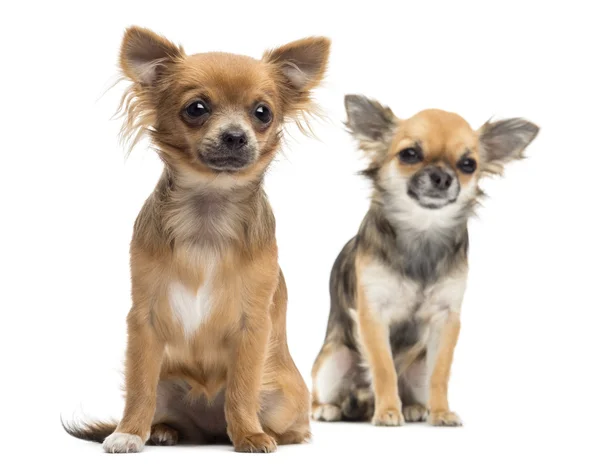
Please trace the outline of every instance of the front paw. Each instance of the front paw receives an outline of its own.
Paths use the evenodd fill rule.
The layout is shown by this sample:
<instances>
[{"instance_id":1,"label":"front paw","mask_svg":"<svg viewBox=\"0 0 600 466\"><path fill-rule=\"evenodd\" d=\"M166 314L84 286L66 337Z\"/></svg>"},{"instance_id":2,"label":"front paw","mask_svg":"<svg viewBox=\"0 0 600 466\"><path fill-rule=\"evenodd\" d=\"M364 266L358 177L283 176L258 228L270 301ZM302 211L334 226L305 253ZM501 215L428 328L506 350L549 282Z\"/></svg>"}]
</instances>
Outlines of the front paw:
<instances>
[{"instance_id":1,"label":"front paw","mask_svg":"<svg viewBox=\"0 0 600 466\"><path fill-rule=\"evenodd\" d=\"M138 435L119 432L114 432L105 439L102 445L105 452L110 453L135 453L139 452L143 449L144 443Z\"/></svg>"},{"instance_id":2,"label":"front paw","mask_svg":"<svg viewBox=\"0 0 600 466\"><path fill-rule=\"evenodd\" d=\"M277 448L277 443L273 438L265 433L257 433L244 436L241 440L234 443L235 451L239 452L260 453L267 453L274 452Z\"/></svg>"},{"instance_id":3,"label":"front paw","mask_svg":"<svg viewBox=\"0 0 600 466\"><path fill-rule=\"evenodd\" d=\"M402 426L405 422L404 417L399 407L392 408L376 409L375 414L372 419L372 423L376 426Z\"/></svg>"},{"instance_id":4,"label":"front paw","mask_svg":"<svg viewBox=\"0 0 600 466\"><path fill-rule=\"evenodd\" d=\"M442 412L431 412L429 415L427 420L430 425L435 426L444 426L451 427L462 426L462 422L459 416L452 412L448 411Z\"/></svg>"}]
</instances>

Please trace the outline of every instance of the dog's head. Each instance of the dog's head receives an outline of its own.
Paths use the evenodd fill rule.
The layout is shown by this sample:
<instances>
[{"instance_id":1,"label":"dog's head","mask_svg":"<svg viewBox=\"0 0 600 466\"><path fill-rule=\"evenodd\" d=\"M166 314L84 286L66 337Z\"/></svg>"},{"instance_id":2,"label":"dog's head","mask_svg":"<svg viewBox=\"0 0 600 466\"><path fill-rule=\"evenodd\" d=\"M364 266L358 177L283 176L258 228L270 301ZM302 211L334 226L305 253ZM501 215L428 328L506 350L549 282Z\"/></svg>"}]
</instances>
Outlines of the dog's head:
<instances>
[{"instance_id":1,"label":"dog's head","mask_svg":"<svg viewBox=\"0 0 600 466\"><path fill-rule=\"evenodd\" d=\"M521 158L524 150L537 135L539 127L523 119L511 119L485 123L479 130L473 130L465 120L456 114L438 110L425 110L405 120L398 119L390 109L363 96L348 95L345 99L348 120L346 125L369 157L371 163L365 173L374 180L376 186L389 200L389 207L407 221L417 218L430 221L457 219L469 214L480 191L478 184L483 173L501 173L504 163ZM425 228L431 222L424 221Z\"/></svg>"},{"instance_id":2,"label":"dog's head","mask_svg":"<svg viewBox=\"0 0 600 466\"><path fill-rule=\"evenodd\" d=\"M326 68L330 44L328 39L320 37L303 39L266 52L260 61L251 57L222 53L208 53L187 55L181 47L147 29L132 27L125 32L120 53L120 66L123 73L133 84L123 100L127 114L124 129L125 136L134 137L134 144L144 132L148 131L163 160L173 171L197 182L201 180L240 183L259 177L273 158L279 143L281 127L286 119L296 120L311 109L310 91L322 80Z\"/></svg>"}]
</instances>

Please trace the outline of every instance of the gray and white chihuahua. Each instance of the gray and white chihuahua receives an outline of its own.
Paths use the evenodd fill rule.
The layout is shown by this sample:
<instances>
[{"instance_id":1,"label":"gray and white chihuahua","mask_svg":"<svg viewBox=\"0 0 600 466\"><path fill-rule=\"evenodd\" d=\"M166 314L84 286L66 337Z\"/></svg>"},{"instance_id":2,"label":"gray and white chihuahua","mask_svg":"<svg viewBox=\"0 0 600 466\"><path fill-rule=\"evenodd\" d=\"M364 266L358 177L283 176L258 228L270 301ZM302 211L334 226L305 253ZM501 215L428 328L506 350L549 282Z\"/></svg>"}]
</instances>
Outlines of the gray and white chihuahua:
<instances>
[{"instance_id":1,"label":"gray and white chihuahua","mask_svg":"<svg viewBox=\"0 0 600 466\"><path fill-rule=\"evenodd\" d=\"M398 119L390 109L363 96L347 95L345 101L349 129L369 159L369 166L363 173L373 181L372 202L356 236L345 245L334 264L330 281L331 306L325 341L313 367L312 418L325 421L372 419L374 425L397 426L406 422L426 421L435 426L459 426L462 420L448 408L447 390L454 349L459 335L461 306L466 285L468 240L467 223L481 194L479 182L485 173L501 173L505 163L521 158L524 150L536 137L539 127L525 120L516 118L486 123L476 131L459 115L439 110L425 110L405 120Z\"/></svg>"}]
</instances>

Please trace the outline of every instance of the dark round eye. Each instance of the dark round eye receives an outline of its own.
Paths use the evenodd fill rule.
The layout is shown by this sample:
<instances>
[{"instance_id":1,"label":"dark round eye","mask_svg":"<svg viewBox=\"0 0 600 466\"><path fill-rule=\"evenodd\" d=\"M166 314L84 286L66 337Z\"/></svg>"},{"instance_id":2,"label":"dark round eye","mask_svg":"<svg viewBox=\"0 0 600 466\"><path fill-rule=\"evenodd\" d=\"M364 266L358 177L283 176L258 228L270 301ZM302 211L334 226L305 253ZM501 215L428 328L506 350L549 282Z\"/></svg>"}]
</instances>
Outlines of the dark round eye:
<instances>
[{"instance_id":1,"label":"dark round eye","mask_svg":"<svg viewBox=\"0 0 600 466\"><path fill-rule=\"evenodd\" d=\"M264 124L267 124L271 122L272 118L272 113L270 109L264 104L260 104L255 108L254 113L254 115L258 120Z\"/></svg>"},{"instance_id":2,"label":"dark round eye","mask_svg":"<svg viewBox=\"0 0 600 466\"><path fill-rule=\"evenodd\" d=\"M188 117L192 119L197 119L209 113L209 109L206 103L201 100L198 100L193 102L186 107L185 112Z\"/></svg>"},{"instance_id":3,"label":"dark round eye","mask_svg":"<svg viewBox=\"0 0 600 466\"><path fill-rule=\"evenodd\" d=\"M477 162L472 158L467 157L463 157L458 161L457 166L460 171L466 174L470 174L474 173L477 167Z\"/></svg>"},{"instance_id":4,"label":"dark round eye","mask_svg":"<svg viewBox=\"0 0 600 466\"><path fill-rule=\"evenodd\" d=\"M416 148L408 148L403 150L399 152L399 157L402 162L406 164L415 164L421 162L423 159L422 154L420 150Z\"/></svg>"}]
</instances>

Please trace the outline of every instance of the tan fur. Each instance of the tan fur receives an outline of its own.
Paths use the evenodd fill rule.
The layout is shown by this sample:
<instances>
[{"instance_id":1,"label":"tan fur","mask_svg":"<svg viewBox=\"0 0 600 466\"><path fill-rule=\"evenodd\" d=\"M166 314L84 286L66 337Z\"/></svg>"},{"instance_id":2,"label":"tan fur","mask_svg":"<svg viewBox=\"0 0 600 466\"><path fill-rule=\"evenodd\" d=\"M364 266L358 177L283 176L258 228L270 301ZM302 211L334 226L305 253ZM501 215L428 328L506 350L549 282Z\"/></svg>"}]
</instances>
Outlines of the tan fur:
<instances>
[{"instance_id":1,"label":"tan fur","mask_svg":"<svg viewBox=\"0 0 600 466\"><path fill-rule=\"evenodd\" d=\"M358 332L364 354L370 367L374 392L376 401L375 412L372 422L377 425L400 425L404 423L401 403L397 387L398 376L395 367L389 343L389 331L387 326L370 307L367 301L363 287L359 278L357 284L358 288L357 293L357 313ZM356 259L357 276L360 277L360 271L368 262L368 258L358 255Z\"/></svg>"},{"instance_id":2,"label":"tan fur","mask_svg":"<svg viewBox=\"0 0 600 466\"><path fill-rule=\"evenodd\" d=\"M460 314L457 312L451 312L448 317L441 332L438 352L430 380L429 393L429 423L433 425L459 425L461 422L457 415L449 411L448 396L448 385L455 346L458 340L460 329Z\"/></svg>"},{"instance_id":3,"label":"tan fur","mask_svg":"<svg viewBox=\"0 0 600 466\"><path fill-rule=\"evenodd\" d=\"M463 118L456 114L436 109L428 109L420 112L408 119L399 121L392 143L389 147L386 163L396 163L400 172L405 176L410 176L426 165L433 165L446 163L454 167L462 155L469 151L469 156L478 162L480 161L478 135ZM412 146L417 142L421 145L425 156L422 162L411 165L400 164L397 155L401 150ZM461 186L465 186L471 179L472 175L468 175L459 172L458 176Z\"/></svg>"},{"instance_id":4,"label":"tan fur","mask_svg":"<svg viewBox=\"0 0 600 466\"><path fill-rule=\"evenodd\" d=\"M288 351L285 324L287 294L283 273L279 270L274 217L261 185L263 176L279 145L281 124L287 119L297 120L302 113L311 109L310 90L323 79L330 42L324 38L308 38L266 53L263 60L223 53L186 55L181 47L146 29L135 27L128 29L123 40L120 62L124 75L133 82L122 103L126 116L122 134L135 142L148 133L166 167L162 177L137 218L131 246L132 308L128 316L128 341L125 370L125 410L115 433L136 435L145 443L152 433L176 441L176 433L162 428L178 422L168 410L156 411L158 382L177 381L189 385L187 400L204 399L209 403L224 392L224 412L228 435L237 451L268 452L275 450L277 443L301 443L309 437L309 397L307 388ZM206 166L195 151L205 142L217 138L222 126L232 121L244 127L258 148L254 162L235 172L217 172ZM174 283L178 291L193 296L203 287L209 290L210 312L191 330L180 321L170 299ZM189 123L182 111L195 97L210 101L213 112L203 125ZM254 102L265 102L273 112L273 122L266 127L252 117ZM307 82L292 83L287 74L290 65L303 68ZM77 436L95 439L92 426L70 432ZM130 440L126 447L112 447L109 451L137 451Z\"/></svg>"}]
</instances>

